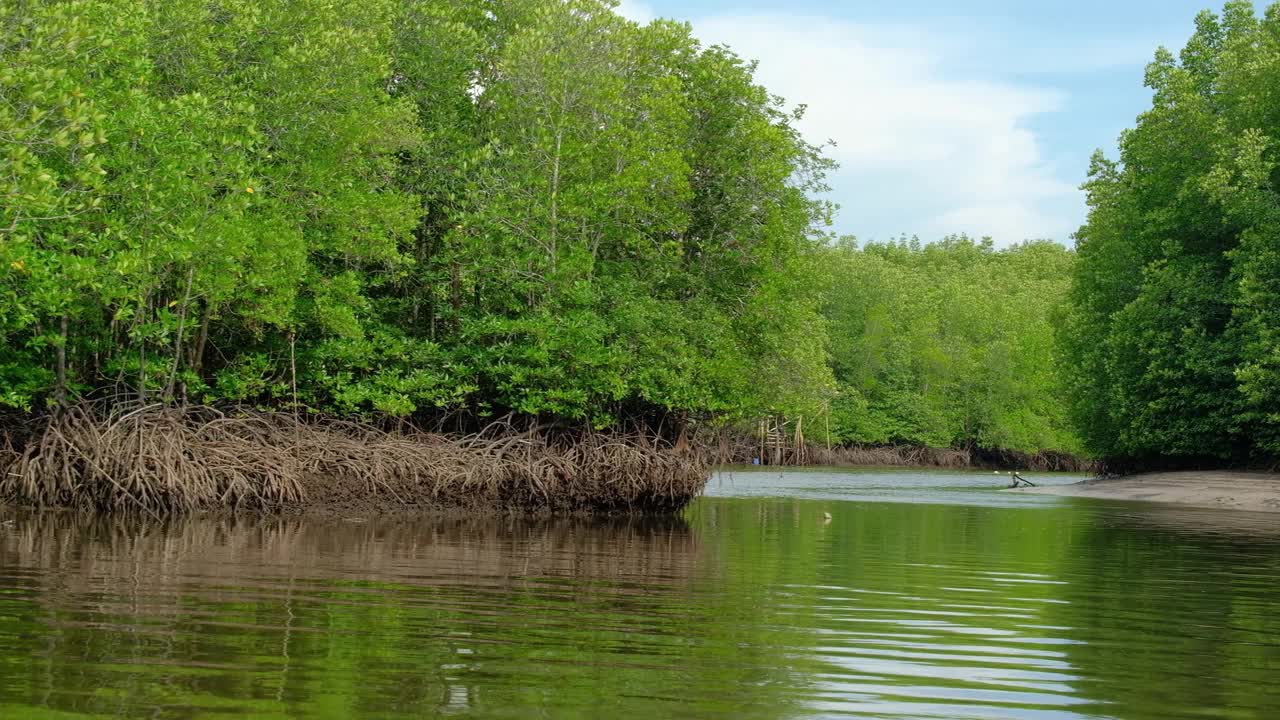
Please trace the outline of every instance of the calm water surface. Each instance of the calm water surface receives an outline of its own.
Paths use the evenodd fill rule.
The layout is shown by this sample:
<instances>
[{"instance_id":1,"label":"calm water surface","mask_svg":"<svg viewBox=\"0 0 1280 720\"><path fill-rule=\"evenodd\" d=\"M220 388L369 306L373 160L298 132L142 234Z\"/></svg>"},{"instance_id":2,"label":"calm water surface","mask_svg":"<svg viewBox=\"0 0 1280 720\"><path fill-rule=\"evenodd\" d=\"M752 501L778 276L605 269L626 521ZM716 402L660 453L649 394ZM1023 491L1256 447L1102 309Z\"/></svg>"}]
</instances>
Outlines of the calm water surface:
<instances>
[{"instance_id":1,"label":"calm water surface","mask_svg":"<svg viewBox=\"0 0 1280 720\"><path fill-rule=\"evenodd\" d=\"M722 473L682 518L657 521L198 519L162 525L0 509L0 718L426 717L457 714L498 717L1001 718L1280 718L1280 517L999 493L1000 479L974 473L737 472Z\"/></svg>"}]
</instances>

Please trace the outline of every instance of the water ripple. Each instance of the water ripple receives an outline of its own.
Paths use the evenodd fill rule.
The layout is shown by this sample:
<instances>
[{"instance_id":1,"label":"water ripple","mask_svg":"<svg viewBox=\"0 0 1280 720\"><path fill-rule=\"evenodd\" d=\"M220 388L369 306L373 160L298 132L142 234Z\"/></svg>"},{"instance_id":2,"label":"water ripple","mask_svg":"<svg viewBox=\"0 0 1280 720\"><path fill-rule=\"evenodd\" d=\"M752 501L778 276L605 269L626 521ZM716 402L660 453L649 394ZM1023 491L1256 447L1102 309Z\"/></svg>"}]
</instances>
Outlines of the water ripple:
<instances>
[{"instance_id":1,"label":"water ripple","mask_svg":"<svg viewBox=\"0 0 1280 720\"><path fill-rule=\"evenodd\" d=\"M1072 720L1103 718L1280 718L1280 551L1275 543L1216 532L1161 525L1132 511L1072 503L1032 508L755 498L706 498L682 520L654 522L429 518L352 524L314 519L193 519L161 526L0 509L13 523L0 537L0 716L212 717L415 717L463 712L486 717L814 717Z\"/></svg>"}]
</instances>

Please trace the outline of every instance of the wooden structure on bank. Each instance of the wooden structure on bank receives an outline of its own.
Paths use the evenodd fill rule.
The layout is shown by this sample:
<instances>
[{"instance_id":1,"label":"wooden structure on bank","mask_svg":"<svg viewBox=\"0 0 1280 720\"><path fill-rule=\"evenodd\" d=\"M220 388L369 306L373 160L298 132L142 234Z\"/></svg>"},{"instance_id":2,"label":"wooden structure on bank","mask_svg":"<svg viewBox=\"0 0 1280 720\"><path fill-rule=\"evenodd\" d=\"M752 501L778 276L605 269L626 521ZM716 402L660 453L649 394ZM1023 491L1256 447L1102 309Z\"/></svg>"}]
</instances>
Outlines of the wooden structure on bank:
<instances>
[{"instance_id":1,"label":"wooden structure on bank","mask_svg":"<svg viewBox=\"0 0 1280 720\"><path fill-rule=\"evenodd\" d=\"M800 465L809 464L810 454L804 437L803 416L799 416L793 419L782 417L771 417L762 419L758 424L759 460L762 465Z\"/></svg>"}]
</instances>

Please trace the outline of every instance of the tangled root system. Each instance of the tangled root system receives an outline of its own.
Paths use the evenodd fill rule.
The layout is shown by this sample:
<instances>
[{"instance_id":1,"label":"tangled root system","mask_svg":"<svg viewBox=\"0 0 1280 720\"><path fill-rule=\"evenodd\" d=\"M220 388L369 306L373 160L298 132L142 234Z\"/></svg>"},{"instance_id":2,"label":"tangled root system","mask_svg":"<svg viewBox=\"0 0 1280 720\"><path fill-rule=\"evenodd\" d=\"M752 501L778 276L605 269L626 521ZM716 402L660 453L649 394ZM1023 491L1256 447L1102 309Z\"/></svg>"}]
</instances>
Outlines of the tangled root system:
<instances>
[{"instance_id":1,"label":"tangled root system","mask_svg":"<svg viewBox=\"0 0 1280 720\"><path fill-rule=\"evenodd\" d=\"M317 506L472 508L542 511L675 512L703 491L710 465L702 453L675 449L652 435L583 433L553 435L537 429L518 433L507 427L461 438L417 431L390 432L357 423L300 419L284 413L223 413L209 408L179 409L150 406L126 412L99 414L87 407L70 408L46 418L18 448L0 444L0 498L23 505L87 508L101 511L136 510L155 515L186 511L232 509L279 510Z\"/></svg>"}]
</instances>

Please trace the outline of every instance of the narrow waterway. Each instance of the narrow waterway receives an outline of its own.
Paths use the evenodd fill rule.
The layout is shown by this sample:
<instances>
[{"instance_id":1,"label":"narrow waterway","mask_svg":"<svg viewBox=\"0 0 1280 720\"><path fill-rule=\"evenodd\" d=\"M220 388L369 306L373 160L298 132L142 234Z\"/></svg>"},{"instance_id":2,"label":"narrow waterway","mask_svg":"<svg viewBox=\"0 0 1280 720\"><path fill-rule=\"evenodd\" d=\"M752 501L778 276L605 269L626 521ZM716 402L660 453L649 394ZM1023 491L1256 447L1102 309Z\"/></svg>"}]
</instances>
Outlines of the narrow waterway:
<instances>
[{"instance_id":1,"label":"narrow waterway","mask_svg":"<svg viewBox=\"0 0 1280 720\"><path fill-rule=\"evenodd\" d=\"M416 718L457 712L486 717L621 717L1130 718L1280 718L1280 531L1273 516L1001 493L1002 479L975 473L829 471L738 471L721 473L683 517L663 520L363 519L357 518L191 519L165 524L0 508L0 717L296 718Z\"/></svg>"}]
</instances>

